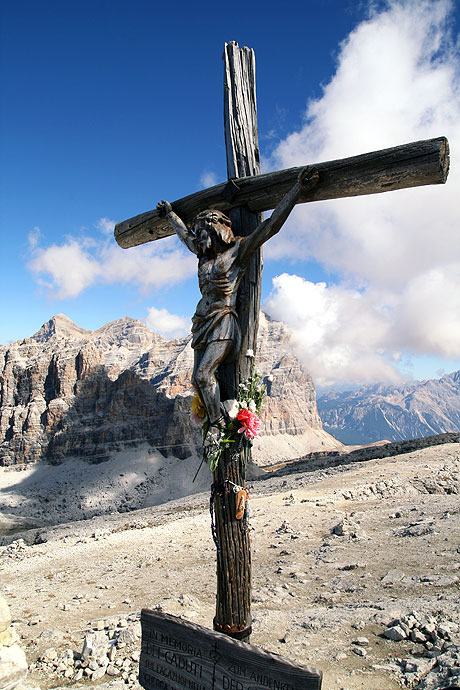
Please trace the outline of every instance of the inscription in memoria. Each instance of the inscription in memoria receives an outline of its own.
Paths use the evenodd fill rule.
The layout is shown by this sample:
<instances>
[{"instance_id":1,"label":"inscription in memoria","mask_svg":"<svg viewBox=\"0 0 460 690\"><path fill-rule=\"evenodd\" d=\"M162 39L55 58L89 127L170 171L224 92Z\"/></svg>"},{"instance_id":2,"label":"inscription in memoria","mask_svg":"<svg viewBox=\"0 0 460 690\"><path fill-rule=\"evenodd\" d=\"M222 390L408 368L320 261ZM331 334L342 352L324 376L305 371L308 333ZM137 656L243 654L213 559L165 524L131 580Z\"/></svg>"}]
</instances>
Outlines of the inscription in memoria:
<instances>
[{"instance_id":1,"label":"inscription in memoria","mask_svg":"<svg viewBox=\"0 0 460 690\"><path fill-rule=\"evenodd\" d=\"M266 652L248 644L234 640L224 635L182 620L171 615L143 609L141 616L142 634L142 645L139 669L139 683L147 690L321 690L322 673L316 670Z\"/></svg>"}]
</instances>

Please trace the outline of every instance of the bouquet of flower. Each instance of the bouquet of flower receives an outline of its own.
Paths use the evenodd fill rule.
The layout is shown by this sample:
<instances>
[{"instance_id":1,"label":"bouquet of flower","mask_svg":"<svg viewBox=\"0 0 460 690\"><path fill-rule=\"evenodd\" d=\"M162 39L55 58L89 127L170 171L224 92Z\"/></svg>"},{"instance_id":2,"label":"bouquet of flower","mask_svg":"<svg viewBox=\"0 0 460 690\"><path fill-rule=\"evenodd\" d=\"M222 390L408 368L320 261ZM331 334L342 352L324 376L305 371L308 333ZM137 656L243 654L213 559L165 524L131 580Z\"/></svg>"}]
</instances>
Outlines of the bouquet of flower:
<instances>
[{"instance_id":1,"label":"bouquet of flower","mask_svg":"<svg viewBox=\"0 0 460 690\"><path fill-rule=\"evenodd\" d=\"M203 460L209 464L210 470L214 472L224 449L229 447L233 448L232 456L237 459L242 448L245 458L245 468L247 464L249 449L252 444L252 439L258 435L261 425L261 421L258 415L262 407L266 391L266 386L261 379L261 375L252 367L251 374L247 380L239 384L238 398L229 400L223 401L222 406L224 412L225 426L222 430L222 435L218 444L206 446L206 438L209 425L209 420L204 406L197 391L192 402L192 411L195 422L202 425L204 447ZM201 463L193 481L195 480L202 463Z\"/></svg>"}]
</instances>

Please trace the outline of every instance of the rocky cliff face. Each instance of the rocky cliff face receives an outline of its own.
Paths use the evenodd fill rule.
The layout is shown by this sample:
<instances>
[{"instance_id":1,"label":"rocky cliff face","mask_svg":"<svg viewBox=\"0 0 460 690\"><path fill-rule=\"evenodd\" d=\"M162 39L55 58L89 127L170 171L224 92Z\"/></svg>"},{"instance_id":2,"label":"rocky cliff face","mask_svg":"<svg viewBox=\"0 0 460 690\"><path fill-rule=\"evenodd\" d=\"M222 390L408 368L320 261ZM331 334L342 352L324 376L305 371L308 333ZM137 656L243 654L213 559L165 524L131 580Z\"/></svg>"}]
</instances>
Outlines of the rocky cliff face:
<instances>
[{"instance_id":1,"label":"rocky cliff face","mask_svg":"<svg viewBox=\"0 0 460 690\"><path fill-rule=\"evenodd\" d=\"M363 387L357 391L341 393L332 390L318 398L318 407L325 429L345 443L350 444L363 444L385 439L393 441L416 438L460 430L460 370L436 380L417 381L398 388L387 387L380 385Z\"/></svg>"},{"instance_id":2,"label":"rocky cliff face","mask_svg":"<svg viewBox=\"0 0 460 690\"><path fill-rule=\"evenodd\" d=\"M127 317L108 324L93 332L80 328L64 315L56 315L33 336L0 348L0 465L31 463L43 460L57 464L70 457L84 458L93 463L105 461L114 453L147 444L164 454L184 458L200 445L200 429L193 425L190 414L191 389L190 380L193 358L189 338L169 341L151 331L140 322ZM259 462L267 462L303 454L312 450L332 448L338 444L324 432L317 412L314 384L290 351L288 331L282 324L270 321L261 314L258 367L264 375L273 375L263 416L264 436L257 443Z\"/></svg>"}]
</instances>

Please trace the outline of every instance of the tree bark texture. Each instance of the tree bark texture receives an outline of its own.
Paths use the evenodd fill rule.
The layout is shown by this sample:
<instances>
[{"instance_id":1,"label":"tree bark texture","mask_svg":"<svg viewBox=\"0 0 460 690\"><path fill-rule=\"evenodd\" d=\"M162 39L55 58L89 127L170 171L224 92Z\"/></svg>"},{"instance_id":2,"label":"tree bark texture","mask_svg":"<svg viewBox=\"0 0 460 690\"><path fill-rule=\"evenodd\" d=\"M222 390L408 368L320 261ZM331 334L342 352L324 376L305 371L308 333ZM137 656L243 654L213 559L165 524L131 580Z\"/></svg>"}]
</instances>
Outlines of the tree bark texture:
<instances>
[{"instance_id":1,"label":"tree bark texture","mask_svg":"<svg viewBox=\"0 0 460 690\"><path fill-rule=\"evenodd\" d=\"M249 641L251 621L250 607L251 597L251 562L249 533L246 519L236 520L236 494L228 489L234 485L245 486L245 461L249 459L241 451L236 458L232 456L232 448L224 451L214 476L215 486L226 488L216 494L214 499L217 539L220 546L217 553L217 585L215 629L237 637L241 640ZM255 60L253 51L245 47L240 48L236 42L225 44L224 117L228 178L237 178L260 174L255 83ZM218 376L222 400L236 398L239 382L249 376L253 359L245 354L250 350L255 351L258 325L262 264L261 249L253 257L238 291L237 310L242 337L241 348L234 361L226 363L219 368ZM229 214L235 235L246 236L255 229L262 219L260 214L252 212L245 207L239 207L231 210Z\"/></svg>"},{"instance_id":2,"label":"tree bark texture","mask_svg":"<svg viewBox=\"0 0 460 690\"><path fill-rule=\"evenodd\" d=\"M301 203L378 193L417 186L446 183L449 167L449 146L446 137L439 137L343 159L313 164L318 170L320 177L315 188L304 193L297 203ZM185 197L172 203L173 210L188 224L199 211L208 208L215 208L227 213L238 207L246 207L254 213L273 209L295 182L301 167L297 167L261 175L249 172L249 163L259 169L259 150L257 145L252 147L251 157L237 151L236 144L229 143L230 136L234 135L241 145L249 144L247 137L249 130L243 135L242 130L235 125L227 140L227 153L231 152L235 160L234 167L229 167L229 181ZM174 234L169 224L154 209L117 224L115 228L115 238L121 247L126 248ZM245 118L248 113L235 103L235 115ZM254 68L253 63L247 67L249 75ZM235 174L237 166L243 171L240 175Z\"/></svg>"}]
</instances>

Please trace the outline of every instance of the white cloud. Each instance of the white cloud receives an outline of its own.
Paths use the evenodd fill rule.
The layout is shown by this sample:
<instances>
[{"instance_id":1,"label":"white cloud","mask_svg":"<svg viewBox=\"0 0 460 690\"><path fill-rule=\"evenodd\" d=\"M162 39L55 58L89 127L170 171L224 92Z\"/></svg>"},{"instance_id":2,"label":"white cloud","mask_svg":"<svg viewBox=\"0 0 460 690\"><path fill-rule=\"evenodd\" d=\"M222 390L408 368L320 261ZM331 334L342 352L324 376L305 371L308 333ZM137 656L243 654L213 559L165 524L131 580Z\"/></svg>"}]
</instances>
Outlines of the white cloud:
<instances>
[{"instance_id":1,"label":"white cloud","mask_svg":"<svg viewBox=\"0 0 460 690\"><path fill-rule=\"evenodd\" d=\"M303 128L279 144L270 162L273 169L344 157L427 138L446 135L450 143L452 164L447 184L376 195L309 204L298 207L279 235L267 244L266 258L313 258L343 278L345 292L350 298L349 287L360 290L360 321L374 324L373 347L388 353L394 347L416 353L429 353L446 357L460 357L460 333L455 324L460 321L460 271L452 266L452 257L460 257L460 239L458 215L458 190L460 183L460 87L458 53L449 26L452 3L447 0L388 1L385 9L359 25L341 45L335 74L319 99L309 103ZM328 288L325 306L350 309L352 303L336 288ZM380 376L372 363L362 377ZM360 353L360 343L350 339L346 346ZM391 376L386 359L381 358L387 379ZM386 323L399 332L389 338ZM316 285L315 295L322 294Z\"/></svg>"},{"instance_id":2,"label":"white cloud","mask_svg":"<svg viewBox=\"0 0 460 690\"><path fill-rule=\"evenodd\" d=\"M164 309L158 309L154 307L151 307L145 320L146 325L153 331L164 335L168 337L176 338L185 336L189 333L191 324L190 320L171 313Z\"/></svg>"},{"instance_id":3,"label":"white cloud","mask_svg":"<svg viewBox=\"0 0 460 690\"><path fill-rule=\"evenodd\" d=\"M97 221L96 226L99 229L105 234L108 235L112 235L114 230L115 225L115 221L112 220L106 217L103 217Z\"/></svg>"},{"instance_id":4,"label":"white cloud","mask_svg":"<svg viewBox=\"0 0 460 690\"><path fill-rule=\"evenodd\" d=\"M295 275L282 274L273 280L273 289L262 308L274 318L287 324L292 331L295 347L317 384L322 387L343 384L355 385L377 381L395 383L403 377L396 365L403 354L440 356L448 360L460 357L460 292L457 287L460 266L459 261L441 269L435 268L410 280L400 294L372 287L359 291L346 285L328 286L324 283L313 283Z\"/></svg>"},{"instance_id":5,"label":"white cloud","mask_svg":"<svg viewBox=\"0 0 460 690\"><path fill-rule=\"evenodd\" d=\"M29 269L35 274L41 285L48 287L57 299L64 299L70 297L75 297L84 289L95 282L101 275L101 266L79 243L69 237L63 245L54 244L45 249L36 246L33 250L33 257L28 264ZM41 276L46 275L46 279Z\"/></svg>"},{"instance_id":6,"label":"white cloud","mask_svg":"<svg viewBox=\"0 0 460 690\"><path fill-rule=\"evenodd\" d=\"M387 315L382 312L380 301L374 296L341 286L327 287L325 283L312 283L298 276L284 274L273 279L273 291L262 307L273 317L287 324L293 333L294 345L299 355L311 373L316 384L322 387L346 383L351 384L381 380L396 382L402 378L390 359L397 360L398 354L396 348L388 352L388 357L383 356L382 344L388 342L390 323Z\"/></svg>"},{"instance_id":7,"label":"white cloud","mask_svg":"<svg viewBox=\"0 0 460 690\"><path fill-rule=\"evenodd\" d=\"M32 231L29 232L28 237L28 247L29 251L31 251L35 249L39 243L41 236L41 232L39 227L35 226Z\"/></svg>"},{"instance_id":8,"label":"white cloud","mask_svg":"<svg viewBox=\"0 0 460 690\"><path fill-rule=\"evenodd\" d=\"M90 237L77 238L69 237L60 245L54 244L45 248L38 246L39 236L35 231L29 238L30 257L28 268L35 275L37 282L48 289L49 295L57 299L64 299L77 296L85 289L99 283L134 283L144 290L176 284L194 275L196 271L196 257L177 246L174 238L167 238L125 251L117 246L111 237L96 240ZM113 222L103 218L96 224L106 235L108 226Z\"/></svg>"},{"instance_id":9,"label":"white cloud","mask_svg":"<svg viewBox=\"0 0 460 690\"><path fill-rule=\"evenodd\" d=\"M211 171L204 171L200 178L200 182L203 188L206 188L214 186L217 184L217 178L215 173Z\"/></svg>"}]
</instances>

